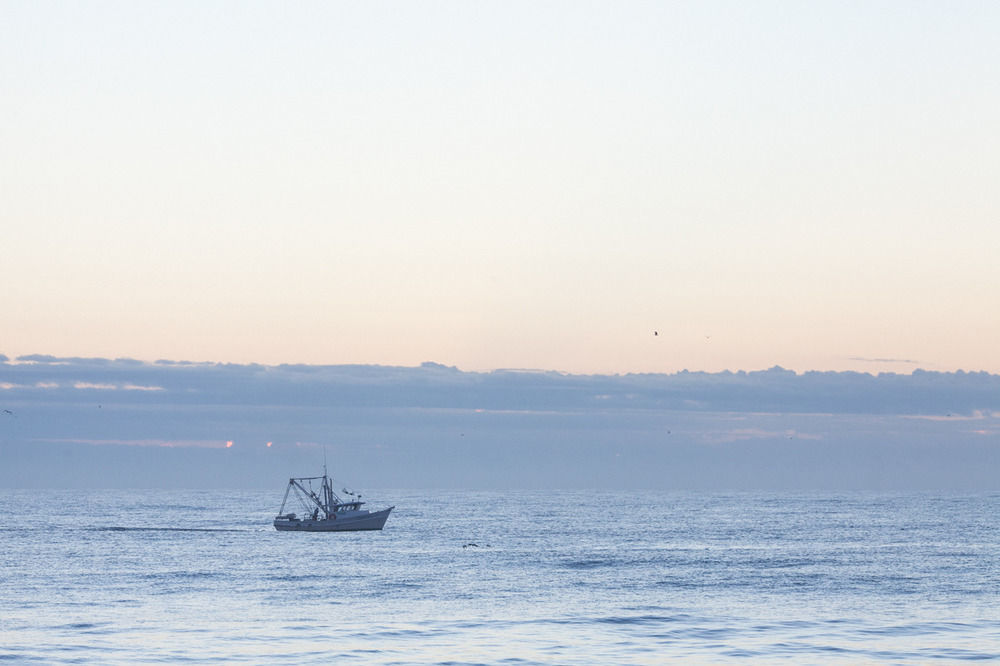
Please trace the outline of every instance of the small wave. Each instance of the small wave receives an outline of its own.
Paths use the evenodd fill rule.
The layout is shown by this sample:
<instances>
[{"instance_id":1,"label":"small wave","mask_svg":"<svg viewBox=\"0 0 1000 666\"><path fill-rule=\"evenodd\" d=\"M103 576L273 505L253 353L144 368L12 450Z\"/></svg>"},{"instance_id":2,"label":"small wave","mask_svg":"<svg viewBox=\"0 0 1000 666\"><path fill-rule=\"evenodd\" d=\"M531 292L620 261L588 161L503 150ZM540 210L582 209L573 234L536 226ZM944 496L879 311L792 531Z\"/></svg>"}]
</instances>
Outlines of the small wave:
<instances>
[{"instance_id":1,"label":"small wave","mask_svg":"<svg viewBox=\"0 0 1000 666\"><path fill-rule=\"evenodd\" d=\"M74 622L66 624L53 626L52 629L62 631L71 631L89 635L108 634L116 633L118 630L109 623Z\"/></svg>"},{"instance_id":2,"label":"small wave","mask_svg":"<svg viewBox=\"0 0 1000 666\"><path fill-rule=\"evenodd\" d=\"M931 651L925 651L921 652L921 657L927 658L953 660L970 661L995 661L1000 659L1000 652L985 652L962 648L941 648Z\"/></svg>"},{"instance_id":3,"label":"small wave","mask_svg":"<svg viewBox=\"0 0 1000 666\"><path fill-rule=\"evenodd\" d=\"M681 613L673 615L650 614L634 615L617 615L601 617L581 616L574 616L555 618L542 618L535 620L525 620L524 624L584 625L589 624L627 625L656 625L680 622L689 622L693 620L690 614Z\"/></svg>"},{"instance_id":4,"label":"small wave","mask_svg":"<svg viewBox=\"0 0 1000 666\"><path fill-rule=\"evenodd\" d=\"M736 658L757 658L765 656L767 652L761 651L755 651L742 648L734 648L736 649L725 650L721 653L725 656Z\"/></svg>"},{"instance_id":5,"label":"small wave","mask_svg":"<svg viewBox=\"0 0 1000 666\"><path fill-rule=\"evenodd\" d=\"M146 580L174 582L197 580L222 578L224 574L212 571L172 571L168 572L154 573L145 574L139 577Z\"/></svg>"},{"instance_id":6,"label":"small wave","mask_svg":"<svg viewBox=\"0 0 1000 666\"><path fill-rule=\"evenodd\" d=\"M900 662L948 660L953 661L991 661L1000 658L1000 653L979 651L973 649L946 647L906 650L882 650L851 646L819 645L806 642L780 642L770 646L770 652L783 655L810 654L836 655L840 657L855 657L868 660Z\"/></svg>"},{"instance_id":7,"label":"small wave","mask_svg":"<svg viewBox=\"0 0 1000 666\"><path fill-rule=\"evenodd\" d=\"M611 559L584 559L580 560L565 560L559 564L563 568L580 570L581 569L595 569L605 567L616 566L618 562Z\"/></svg>"},{"instance_id":8,"label":"small wave","mask_svg":"<svg viewBox=\"0 0 1000 666\"><path fill-rule=\"evenodd\" d=\"M947 633L961 631L968 631L973 625L955 622L922 622L924 623L905 624L881 627L858 629L857 633L865 635L888 636L919 636L940 633Z\"/></svg>"},{"instance_id":9,"label":"small wave","mask_svg":"<svg viewBox=\"0 0 1000 666\"><path fill-rule=\"evenodd\" d=\"M281 574L272 574L265 576L266 580L281 582L296 582L308 580L313 580L319 577L315 574L295 574L283 573Z\"/></svg>"},{"instance_id":10,"label":"small wave","mask_svg":"<svg viewBox=\"0 0 1000 666\"><path fill-rule=\"evenodd\" d=\"M611 616L600 618L595 618L591 621L603 624L622 625L645 625L669 623L688 619L687 616L640 615L636 616Z\"/></svg>"},{"instance_id":11,"label":"small wave","mask_svg":"<svg viewBox=\"0 0 1000 666\"><path fill-rule=\"evenodd\" d=\"M395 629L383 628L379 630L370 632L358 632L353 635L357 637L374 638L429 638L447 635L446 631L439 629L402 629L404 628Z\"/></svg>"}]
</instances>

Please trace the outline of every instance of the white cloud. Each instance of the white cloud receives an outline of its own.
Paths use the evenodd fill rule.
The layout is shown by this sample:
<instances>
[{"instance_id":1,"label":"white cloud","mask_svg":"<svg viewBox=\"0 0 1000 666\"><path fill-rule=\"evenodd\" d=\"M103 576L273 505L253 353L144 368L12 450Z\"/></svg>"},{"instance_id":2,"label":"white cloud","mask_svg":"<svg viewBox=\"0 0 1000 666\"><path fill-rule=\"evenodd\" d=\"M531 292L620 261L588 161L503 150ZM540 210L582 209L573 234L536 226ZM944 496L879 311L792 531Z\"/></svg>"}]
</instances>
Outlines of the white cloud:
<instances>
[{"instance_id":1,"label":"white cloud","mask_svg":"<svg viewBox=\"0 0 1000 666\"><path fill-rule=\"evenodd\" d=\"M817 434L800 432L793 429L779 430L769 430L758 428L741 428L715 432L705 432L702 438L706 441L716 443L725 443L752 440L769 440L778 439L801 440L822 440L824 436Z\"/></svg>"}]
</instances>

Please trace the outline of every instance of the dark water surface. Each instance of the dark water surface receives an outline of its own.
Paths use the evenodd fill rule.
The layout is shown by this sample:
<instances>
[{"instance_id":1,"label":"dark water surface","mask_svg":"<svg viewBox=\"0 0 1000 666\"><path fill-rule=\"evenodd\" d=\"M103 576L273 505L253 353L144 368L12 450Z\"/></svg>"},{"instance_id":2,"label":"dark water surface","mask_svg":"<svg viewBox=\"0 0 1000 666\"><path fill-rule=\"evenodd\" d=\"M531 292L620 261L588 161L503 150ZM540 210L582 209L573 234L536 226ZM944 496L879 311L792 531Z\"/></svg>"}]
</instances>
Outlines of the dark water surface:
<instances>
[{"instance_id":1,"label":"dark water surface","mask_svg":"<svg viewBox=\"0 0 1000 666\"><path fill-rule=\"evenodd\" d=\"M368 533L277 533L270 525L283 489L274 492L124 491L43 492L0 491L0 509L7 525L0 531L0 661L51 663L244 662L249 663L661 663L665 661L785 663L942 663L1000 658L1000 495L956 496L856 494L841 495L535 492L531 493L372 491L373 505L396 504L384 531Z\"/></svg>"}]
</instances>

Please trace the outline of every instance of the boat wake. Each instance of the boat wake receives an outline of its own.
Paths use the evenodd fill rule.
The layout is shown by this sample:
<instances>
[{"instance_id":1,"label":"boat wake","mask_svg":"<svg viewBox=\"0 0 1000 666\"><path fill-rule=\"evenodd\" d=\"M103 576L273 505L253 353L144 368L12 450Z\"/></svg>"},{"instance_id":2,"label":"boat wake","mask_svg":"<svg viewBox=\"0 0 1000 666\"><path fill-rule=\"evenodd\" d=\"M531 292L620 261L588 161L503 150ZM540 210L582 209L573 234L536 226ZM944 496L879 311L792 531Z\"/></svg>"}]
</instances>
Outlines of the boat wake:
<instances>
[{"instance_id":1,"label":"boat wake","mask_svg":"<svg viewBox=\"0 0 1000 666\"><path fill-rule=\"evenodd\" d=\"M245 532L253 530L237 529L215 528L186 528L164 527L136 527L114 526L92 528L96 531L154 531L177 532Z\"/></svg>"}]
</instances>

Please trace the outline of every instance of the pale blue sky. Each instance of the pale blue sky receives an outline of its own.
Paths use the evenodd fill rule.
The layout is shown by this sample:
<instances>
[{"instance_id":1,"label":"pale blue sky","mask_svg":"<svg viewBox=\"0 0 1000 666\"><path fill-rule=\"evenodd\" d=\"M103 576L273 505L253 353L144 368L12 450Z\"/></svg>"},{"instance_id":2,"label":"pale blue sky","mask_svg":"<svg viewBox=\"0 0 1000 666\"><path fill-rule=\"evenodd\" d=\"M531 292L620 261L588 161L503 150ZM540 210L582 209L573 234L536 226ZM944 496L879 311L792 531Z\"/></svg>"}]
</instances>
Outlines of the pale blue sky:
<instances>
[{"instance_id":1,"label":"pale blue sky","mask_svg":"<svg viewBox=\"0 0 1000 666\"><path fill-rule=\"evenodd\" d=\"M1000 4L983 2L515 3L3 2L0 6L0 280L4 285L0 353L264 362L417 364L428 359L469 369L537 367L584 373L770 367L909 371L916 367L1000 371L997 249L1000 242Z\"/></svg>"}]
</instances>

